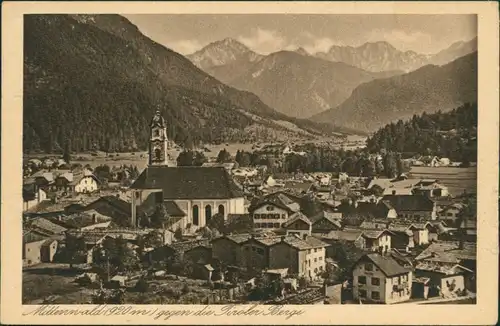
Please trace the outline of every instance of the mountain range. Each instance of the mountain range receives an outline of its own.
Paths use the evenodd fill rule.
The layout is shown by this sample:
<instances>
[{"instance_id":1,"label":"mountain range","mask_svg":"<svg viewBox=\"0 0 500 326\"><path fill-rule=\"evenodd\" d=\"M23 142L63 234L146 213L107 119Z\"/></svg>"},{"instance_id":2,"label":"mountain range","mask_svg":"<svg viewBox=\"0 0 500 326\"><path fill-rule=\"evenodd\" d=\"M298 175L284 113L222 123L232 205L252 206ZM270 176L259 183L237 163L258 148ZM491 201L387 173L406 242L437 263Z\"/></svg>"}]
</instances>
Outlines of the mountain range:
<instances>
[{"instance_id":1,"label":"mountain range","mask_svg":"<svg viewBox=\"0 0 500 326\"><path fill-rule=\"evenodd\" d=\"M343 126L371 132L392 121L409 118L416 114L431 113L450 110L466 103L477 103L477 51L442 66L428 65L406 74L383 79L376 80L359 85L348 99L337 107L318 114L312 117L312 121L332 121Z\"/></svg>"},{"instance_id":2,"label":"mountain range","mask_svg":"<svg viewBox=\"0 0 500 326\"><path fill-rule=\"evenodd\" d=\"M236 40L228 38L221 41L214 42L187 57L198 67L221 81L238 89L249 91L260 97L266 104L287 115L302 118L307 118L337 106L346 101L357 86L370 81L404 74L429 64L442 65L477 50L477 38L467 42L458 42L434 55L419 54L412 51L401 51L386 42L366 43L358 47L344 46L332 46L327 52L311 54L302 48L291 51L280 51L266 55L258 54Z\"/></svg>"},{"instance_id":3,"label":"mountain range","mask_svg":"<svg viewBox=\"0 0 500 326\"><path fill-rule=\"evenodd\" d=\"M97 149L112 151L147 149L148 137L148 123L155 110L159 109L167 121L169 138L180 144L207 142L251 141L289 137L314 137L322 129L333 130L329 125L291 118L276 111L264 103L254 94L227 86L195 66L188 59L143 35L136 26L120 15L25 15L24 22L24 120L23 144L26 151L58 151L67 146L74 151Z\"/></svg>"}]
</instances>

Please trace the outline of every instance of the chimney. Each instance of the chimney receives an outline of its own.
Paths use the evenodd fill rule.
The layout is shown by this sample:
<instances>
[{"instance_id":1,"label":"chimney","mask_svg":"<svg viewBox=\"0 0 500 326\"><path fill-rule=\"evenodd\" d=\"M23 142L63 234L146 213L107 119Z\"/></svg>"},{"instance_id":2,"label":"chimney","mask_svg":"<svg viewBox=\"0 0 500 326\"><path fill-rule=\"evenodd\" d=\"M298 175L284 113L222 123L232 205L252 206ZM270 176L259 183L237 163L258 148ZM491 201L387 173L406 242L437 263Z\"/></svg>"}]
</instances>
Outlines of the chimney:
<instances>
[{"instance_id":1,"label":"chimney","mask_svg":"<svg viewBox=\"0 0 500 326\"><path fill-rule=\"evenodd\" d=\"M97 219L96 214L92 214L92 221L95 225L97 223Z\"/></svg>"},{"instance_id":2,"label":"chimney","mask_svg":"<svg viewBox=\"0 0 500 326\"><path fill-rule=\"evenodd\" d=\"M303 234L303 240L307 240L308 235L307 234Z\"/></svg>"}]
</instances>

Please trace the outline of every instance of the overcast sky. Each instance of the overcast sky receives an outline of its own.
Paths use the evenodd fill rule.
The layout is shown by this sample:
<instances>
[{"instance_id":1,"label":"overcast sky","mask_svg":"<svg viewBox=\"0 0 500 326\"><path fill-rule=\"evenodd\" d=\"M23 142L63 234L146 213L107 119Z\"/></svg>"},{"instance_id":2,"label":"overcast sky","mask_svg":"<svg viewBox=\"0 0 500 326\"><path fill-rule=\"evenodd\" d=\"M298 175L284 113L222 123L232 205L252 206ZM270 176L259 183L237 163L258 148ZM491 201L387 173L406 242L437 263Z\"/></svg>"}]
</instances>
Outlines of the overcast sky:
<instances>
[{"instance_id":1,"label":"overcast sky","mask_svg":"<svg viewBox=\"0 0 500 326\"><path fill-rule=\"evenodd\" d=\"M477 22L476 15L352 15L296 15L276 14L258 15L254 14L220 15L193 14L159 15L124 15L146 35L156 41L182 54L190 54L215 41L230 37L240 41L256 52L266 54L284 49L293 50L300 46L312 53L328 50L332 44L358 46L366 42L387 41L400 50L411 50L421 53L435 53L458 41L467 41L477 36Z\"/></svg>"}]
</instances>

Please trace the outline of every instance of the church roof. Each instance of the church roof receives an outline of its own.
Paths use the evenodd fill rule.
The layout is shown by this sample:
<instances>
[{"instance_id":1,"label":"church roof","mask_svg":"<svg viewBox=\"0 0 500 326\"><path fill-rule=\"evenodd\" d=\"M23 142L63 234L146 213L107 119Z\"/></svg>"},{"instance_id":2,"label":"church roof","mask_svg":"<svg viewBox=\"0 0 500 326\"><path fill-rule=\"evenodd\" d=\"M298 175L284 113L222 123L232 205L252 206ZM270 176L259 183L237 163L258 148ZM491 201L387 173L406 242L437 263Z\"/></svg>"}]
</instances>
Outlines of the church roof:
<instances>
[{"instance_id":1,"label":"church roof","mask_svg":"<svg viewBox=\"0 0 500 326\"><path fill-rule=\"evenodd\" d=\"M131 187L133 189L162 189L164 199L222 199L243 197L243 194L225 169L221 167L175 167L153 166L145 169Z\"/></svg>"}]
</instances>

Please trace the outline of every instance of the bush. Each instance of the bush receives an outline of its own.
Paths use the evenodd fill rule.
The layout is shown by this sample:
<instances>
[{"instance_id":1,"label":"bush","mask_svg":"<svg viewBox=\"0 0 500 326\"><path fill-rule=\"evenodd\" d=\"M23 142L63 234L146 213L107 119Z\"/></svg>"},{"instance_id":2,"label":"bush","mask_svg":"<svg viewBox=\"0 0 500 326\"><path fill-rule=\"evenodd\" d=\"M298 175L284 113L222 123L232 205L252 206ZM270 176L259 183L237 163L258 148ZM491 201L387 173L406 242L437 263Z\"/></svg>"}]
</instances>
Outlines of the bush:
<instances>
[{"instance_id":1,"label":"bush","mask_svg":"<svg viewBox=\"0 0 500 326\"><path fill-rule=\"evenodd\" d=\"M185 294L189 293L191 290L187 283L185 283L182 288L182 293Z\"/></svg>"},{"instance_id":2,"label":"bush","mask_svg":"<svg viewBox=\"0 0 500 326\"><path fill-rule=\"evenodd\" d=\"M137 282L135 286L135 290L139 292L147 292L149 288L149 284L148 283L144 278L140 278Z\"/></svg>"}]
</instances>

